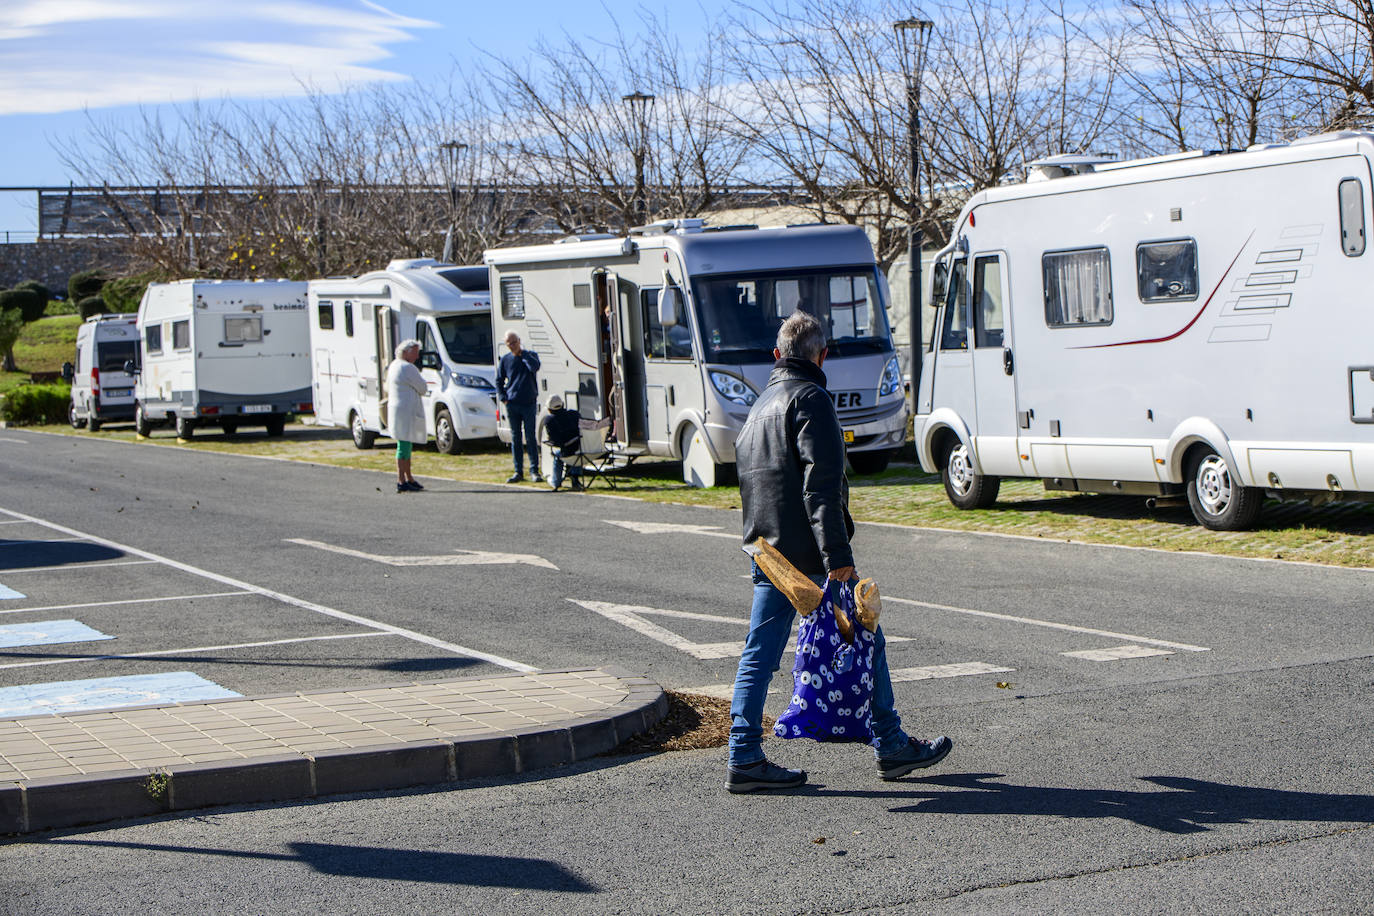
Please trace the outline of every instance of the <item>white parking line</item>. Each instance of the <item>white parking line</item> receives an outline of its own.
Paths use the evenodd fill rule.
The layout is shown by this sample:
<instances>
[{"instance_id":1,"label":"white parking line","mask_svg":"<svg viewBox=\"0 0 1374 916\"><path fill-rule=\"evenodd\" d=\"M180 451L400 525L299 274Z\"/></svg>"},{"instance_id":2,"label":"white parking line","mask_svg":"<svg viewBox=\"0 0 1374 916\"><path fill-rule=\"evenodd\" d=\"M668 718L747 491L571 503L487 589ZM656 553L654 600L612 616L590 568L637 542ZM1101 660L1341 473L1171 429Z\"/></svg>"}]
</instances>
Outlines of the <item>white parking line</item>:
<instances>
[{"instance_id":1,"label":"white parking line","mask_svg":"<svg viewBox=\"0 0 1374 916\"><path fill-rule=\"evenodd\" d=\"M1204 652L1211 650L1207 647L1199 646L1128 634L1038 619L938 604L910 599L883 595L883 601L910 605L980 617L1077 633L1098 636L1190 652Z\"/></svg>"},{"instance_id":2,"label":"white parking line","mask_svg":"<svg viewBox=\"0 0 1374 916\"><path fill-rule=\"evenodd\" d=\"M288 604L299 608L407 638L457 655L485 661L513 670L525 673L538 672L537 668L496 655L440 640L415 631L345 612L203 569L124 544L89 534L8 509L0 509L0 513L38 524L53 530L151 560L181 571Z\"/></svg>"},{"instance_id":3,"label":"white parking line","mask_svg":"<svg viewBox=\"0 0 1374 916\"><path fill-rule=\"evenodd\" d=\"M0 670L7 669L56 665L95 661L129 659L196 654L211 651L221 651L307 642L393 636L393 634L375 631L369 632L280 639L268 641L187 648L171 650L161 650L133 653L113 654L83 657L67 657L17 663L0 664Z\"/></svg>"},{"instance_id":4,"label":"white parking line","mask_svg":"<svg viewBox=\"0 0 1374 916\"><path fill-rule=\"evenodd\" d=\"M1111 661L1132 658L1136 658L1171 655L1172 651L1139 645L1126 645L1112 648L1069 651L1059 653L1064 656L1092 661Z\"/></svg>"},{"instance_id":5,"label":"white parking line","mask_svg":"<svg viewBox=\"0 0 1374 916\"><path fill-rule=\"evenodd\" d=\"M17 573L42 572L51 572L71 570L140 565L151 565L157 562L153 560L132 560L128 561L120 561L98 562L52 566L40 566L0 570L0 575L6 576Z\"/></svg>"},{"instance_id":6,"label":"white parking line","mask_svg":"<svg viewBox=\"0 0 1374 916\"><path fill-rule=\"evenodd\" d=\"M967 662L930 666L890 669L890 676L893 683L907 682L928 679L948 678L984 674L1014 672L1013 668L997 666L982 662Z\"/></svg>"},{"instance_id":7,"label":"white parking line","mask_svg":"<svg viewBox=\"0 0 1374 916\"><path fill-rule=\"evenodd\" d=\"M13 614L30 612L64 610L147 603L242 596L252 593L247 591L238 591L234 592L211 593L134 599L124 599L94 602L0 610L0 614Z\"/></svg>"}]
</instances>

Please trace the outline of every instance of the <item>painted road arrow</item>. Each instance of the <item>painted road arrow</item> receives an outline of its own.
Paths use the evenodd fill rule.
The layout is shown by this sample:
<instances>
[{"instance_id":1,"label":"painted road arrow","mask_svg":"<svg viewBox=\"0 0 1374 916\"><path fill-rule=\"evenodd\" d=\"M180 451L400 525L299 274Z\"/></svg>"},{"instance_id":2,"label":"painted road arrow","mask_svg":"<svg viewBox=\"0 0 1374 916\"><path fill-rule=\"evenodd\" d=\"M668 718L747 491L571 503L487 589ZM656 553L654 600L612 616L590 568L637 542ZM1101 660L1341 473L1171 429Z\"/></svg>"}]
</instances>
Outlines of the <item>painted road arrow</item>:
<instances>
[{"instance_id":1,"label":"painted road arrow","mask_svg":"<svg viewBox=\"0 0 1374 916\"><path fill-rule=\"evenodd\" d=\"M685 533L733 539L738 541L742 536L738 533L725 531L719 526L621 520L604 520L609 524L621 527L642 534L664 534Z\"/></svg>"},{"instance_id":2,"label":"painted road arrow","mask_svg":"<svg viewBox=\"0 0 1374 916\"><path fill-rule=\"evenodd\" d=\"M308 539L292 538L284 541L327 551L399 567L438 566L490 565L522 564L557 570L553 563L536 555L475 551L457 551L451 554L428 556L401 556L379 555Z\"/></svg>"}]
</instances>

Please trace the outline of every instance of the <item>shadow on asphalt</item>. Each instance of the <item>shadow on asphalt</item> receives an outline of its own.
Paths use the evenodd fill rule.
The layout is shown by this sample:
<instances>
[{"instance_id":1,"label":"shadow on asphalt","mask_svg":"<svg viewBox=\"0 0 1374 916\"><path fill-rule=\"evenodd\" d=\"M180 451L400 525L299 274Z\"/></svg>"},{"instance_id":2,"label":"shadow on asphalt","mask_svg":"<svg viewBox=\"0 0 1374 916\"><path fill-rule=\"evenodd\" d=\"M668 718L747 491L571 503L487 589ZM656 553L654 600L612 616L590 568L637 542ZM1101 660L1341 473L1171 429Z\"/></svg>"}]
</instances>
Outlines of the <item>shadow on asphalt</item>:
<instances>
[{"instance_id":1,"label":"shadow on asphalt","mask_svg":"<svg viewBox=\"0 0 1374 916\"><path fill-rule=\"evenodd\" d=\"M58 839L50 842L54 845L78 845L144 851L301 863L324 875L397 881L416 881L460 885L587 893L600 890L555 862L539 859L464 853L297 842L288 844L292 854L98 840Z\"/></svg>"},{"instance_id":2,"label":"shadow on asphalt","mask_svg":"<svg viewBox=\"0 0 1374 916\"><path fill-rule=\"evenodd\" d=\"M821 785L795 790L799 794L909 800L915 803L891 809L894 813L938 813L989 816L1045 816L1069 818L1118 818L1168 833L1183 834L1206 832L1214 826L1268 821L1374 823L1374 796L1293 791L1240 786L1183 777L1154 776L1140 778L1168 791L1129 791L1029 786L991 781L1004 778L1002 774L974 773L933 776L912 780L902 789L872 791L830 790Z\"/></svg>"},{"instance_id":3,"label":"shadow on asphalt","mask_svg":"<svg viewBox=\"0 0 1374 916\"><path fill-rule=\"evenodd\" d=\"M0 570L56 566L79 563L103 562L125 557L125 552L95 543L34 540L12 540L0 539Z\"/></svg>"}]
</instances>

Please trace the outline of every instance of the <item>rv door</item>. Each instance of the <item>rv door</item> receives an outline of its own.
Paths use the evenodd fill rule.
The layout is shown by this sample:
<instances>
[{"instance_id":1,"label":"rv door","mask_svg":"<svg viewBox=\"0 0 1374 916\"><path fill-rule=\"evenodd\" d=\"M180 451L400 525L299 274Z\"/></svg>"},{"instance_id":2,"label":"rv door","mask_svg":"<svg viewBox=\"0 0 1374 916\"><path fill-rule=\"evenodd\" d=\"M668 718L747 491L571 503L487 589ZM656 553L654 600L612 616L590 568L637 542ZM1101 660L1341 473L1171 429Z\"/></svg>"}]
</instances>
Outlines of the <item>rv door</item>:
<instances>
[{"instance_id":1,"label":"rv door","mask_svg":"<svg viewBox=\"0 0 1374 916\"><path fill-rule=\"evenodd\" d=\"M976 416L973 426L976 451L985 475L1019 475L1022 467L1018 456L1015 378L1015 365L1011 342L1010 315L1005 253L976 253L972 258L971 278L972 369Z\"/></svg>"},{"instance_id":2,"label":"rv door","mask_svg":"<svg viewBox=\"0 0 1374 916\"><path fill-rule=\"evenodd\" d=\"M380 429L389 430L388 403L386 384L386 371L394 357L395 337L396 332L393 311L385 305L379 304L374 308L374 331L377 350L376 364L377 368L378 404L378 421Z\"/></svg>"},{"instance_id":3,"label":"rv door","mask_svg":"<svg viewBox=\"0 0 1374 916\"><path fill-rule=\"evenodd\" d=\"M610 384L607 399L610 414L614 419L610 434L619 442L627 442L625 402L625 372L622 319L621 315L618 276L608 271L602 276L601 304L602 320L608 327L609 354L602 354L603 364L608 355L611 372Z\"/></svg>"}]
</instances>

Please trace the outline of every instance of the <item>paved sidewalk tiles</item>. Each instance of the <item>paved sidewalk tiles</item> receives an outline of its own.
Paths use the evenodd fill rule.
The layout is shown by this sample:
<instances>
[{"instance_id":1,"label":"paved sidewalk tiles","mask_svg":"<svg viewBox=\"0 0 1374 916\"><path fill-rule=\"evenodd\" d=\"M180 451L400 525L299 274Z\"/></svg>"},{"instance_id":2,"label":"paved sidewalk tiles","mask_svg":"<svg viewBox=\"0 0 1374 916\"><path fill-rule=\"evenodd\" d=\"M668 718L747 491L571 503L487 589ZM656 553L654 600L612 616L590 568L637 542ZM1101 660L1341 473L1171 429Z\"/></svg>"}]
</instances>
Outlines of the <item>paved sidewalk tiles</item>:
<instances>
[{"instance_id":1,"label":"paved sidewalk tiles","mask_svg":"<svg viewBox=\"0 0 1374 916\"><path fill-rule=\"evenodd\" d=\"M610 668L403 683L389 686L35 716L0 720L0 834L13 834L213 805L257 802L449 782L459 779L504 775L563 764L602 753L659 722L668 706L662 689L646 679Z\"/></svg>"}]
</instances>

